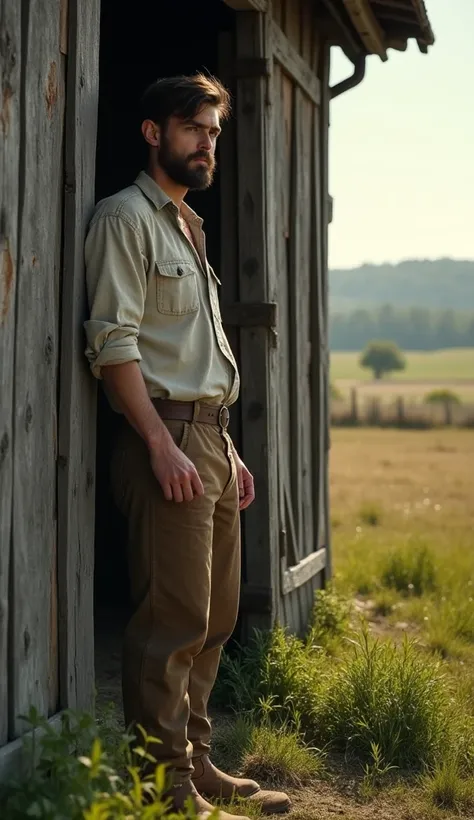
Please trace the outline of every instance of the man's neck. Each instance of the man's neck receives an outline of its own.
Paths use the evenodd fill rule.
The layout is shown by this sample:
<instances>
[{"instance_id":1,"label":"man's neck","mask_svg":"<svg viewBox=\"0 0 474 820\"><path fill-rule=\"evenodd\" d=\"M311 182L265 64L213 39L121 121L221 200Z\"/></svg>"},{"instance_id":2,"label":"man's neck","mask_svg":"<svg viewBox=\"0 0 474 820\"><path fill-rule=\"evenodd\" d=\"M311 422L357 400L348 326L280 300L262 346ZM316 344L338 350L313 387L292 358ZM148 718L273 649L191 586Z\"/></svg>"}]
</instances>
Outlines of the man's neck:
<instances>
[{"instance_id":1,"label":"man's neck","mask_svg":"<svg viewBox=\"0 0 474 820\"><path fill-rule=\"evenodd\" d=\"M188 191L188 189L174 182L160 166L150 164L147 169L148 174L156 183L170 198L180 210L184 198Z\"/></svg>"}]
</instances>

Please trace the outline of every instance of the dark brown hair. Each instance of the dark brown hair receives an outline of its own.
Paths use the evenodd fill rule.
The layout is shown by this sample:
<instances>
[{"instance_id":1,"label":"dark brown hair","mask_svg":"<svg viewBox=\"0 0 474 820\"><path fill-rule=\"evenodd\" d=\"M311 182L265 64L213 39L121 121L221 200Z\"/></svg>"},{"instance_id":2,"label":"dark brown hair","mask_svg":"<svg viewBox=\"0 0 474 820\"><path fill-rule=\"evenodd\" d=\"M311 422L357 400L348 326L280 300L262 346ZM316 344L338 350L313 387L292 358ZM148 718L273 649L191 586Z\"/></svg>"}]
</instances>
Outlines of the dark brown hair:
<instances>
[{"instance_id":1,"label":"dark brown hair","mask_svg":"<svg viewBox=\"0 0 474 820\"><path fill-rule=\"evenodd\" d=\"M231 109L230 94L216 77L199 73L188 76L178 76L158 79L145 90L140 103L141 113L141 121L149 119L161 126L165 126L170 116L175 116L185 119L193 119L205 106L210 105L218 108L220 119L224 120L229 117Z\"/></svg>"}]
</instances>

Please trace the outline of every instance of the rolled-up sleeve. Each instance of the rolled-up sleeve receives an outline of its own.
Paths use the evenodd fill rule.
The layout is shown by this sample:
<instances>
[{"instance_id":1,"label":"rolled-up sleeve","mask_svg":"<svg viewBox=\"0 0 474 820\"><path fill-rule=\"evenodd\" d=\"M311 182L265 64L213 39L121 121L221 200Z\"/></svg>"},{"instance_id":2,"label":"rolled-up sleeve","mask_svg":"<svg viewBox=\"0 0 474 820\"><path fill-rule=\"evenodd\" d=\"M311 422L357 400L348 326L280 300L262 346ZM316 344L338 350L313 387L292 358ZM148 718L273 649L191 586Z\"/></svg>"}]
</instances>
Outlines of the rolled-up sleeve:
<instances>
[{"instance_id":1,"label":"rolled-up sleeve","mask_svg":"<svg viewBox=\"0 0 474 820\"><path fill-rule=\"evenodd\" d=\"M90 226L85 245L86 277L90 316L84 324L87 343L85 352L94 376L101 379L103 366L141 360L138 344L139 331L144 309L147 283L146 279L147 263L136 226L125 215L110 214L99 216Z\"/></svg>"}]
</instances>

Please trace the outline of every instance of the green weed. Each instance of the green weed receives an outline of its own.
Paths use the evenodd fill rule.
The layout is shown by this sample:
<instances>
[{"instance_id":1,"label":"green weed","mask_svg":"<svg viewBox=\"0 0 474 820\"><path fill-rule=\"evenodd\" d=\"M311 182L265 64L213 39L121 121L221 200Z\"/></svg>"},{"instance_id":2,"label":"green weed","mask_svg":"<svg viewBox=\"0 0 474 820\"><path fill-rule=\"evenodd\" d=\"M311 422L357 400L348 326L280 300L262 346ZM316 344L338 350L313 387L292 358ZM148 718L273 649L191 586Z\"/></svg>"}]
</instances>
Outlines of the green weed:
<instances>
[{"instance_id":1,"label":"green weed","mask_svg":"<svg viewBox=\"0 0 474 820\"><path fill-rule=\"evenodd\" d=\"M155 740L143 734L143 745L130 746L131 737L123 734L110 755L99 736L97 724L90 715L63 712L61 730L57 731L32 708L26 719L33 731L24 744L28 770L1 788L0 803L2 820L24 820L25 816L46 820L96 820L145 818L149 820L166 817L170 820L197 820L191 806L183 813L170 813L170 800L166 798L167 778L165 766L154 766L155 761L149 750ZM143 775L144 763L154 770L153 774Z\"/></svg>"},{"instance_id":2,"label":"green weed","mask_svg":"<svg viewBox=\"0 0 474 820\"><path fill-rule=\"evenodd\" d=\"M464 779L460 773L455 761L451 760L436 768L433 774L426 776L423 781L423 785L425 793L432 804L440 809L461 812L474 808L474 778Z\"/></svg>"},{"instance_id":3,"label":"green weed","mask_svg":"<svg viewBox=\"0 0 474 820\"><path fill-rule=\"evenodd\" d=\"M432 553L424 544L409 544L404 548L400 548L391 552L385 562L381 576L382 585L406 595L420 596L433 591L437 585L437 575L435 563Z\"/></svg>"},{"instance_id":4,"label":"green weed","mask_svg":"<svg viewBox=\"0 0 474 820\"><path fill-rule=\"evenodd\" d=\"M381 523L383 515L380 505L373 502L366 502L360 507L359 516L360 520L365 524L373 527L377 526Z\"/></svg>"},{"instance_id":5,"label":"green weed","mask_svg":"<svg viewBox=\"0 0 474 820\"><path fill-rule=\"evenodd\" d=\"M310 645L323 647L325 649L333 651L348 630L352 606L350 601L330 585L326 590L320 590L316 593L315 598L308 641Z\"/></svg>"}]
</instances>

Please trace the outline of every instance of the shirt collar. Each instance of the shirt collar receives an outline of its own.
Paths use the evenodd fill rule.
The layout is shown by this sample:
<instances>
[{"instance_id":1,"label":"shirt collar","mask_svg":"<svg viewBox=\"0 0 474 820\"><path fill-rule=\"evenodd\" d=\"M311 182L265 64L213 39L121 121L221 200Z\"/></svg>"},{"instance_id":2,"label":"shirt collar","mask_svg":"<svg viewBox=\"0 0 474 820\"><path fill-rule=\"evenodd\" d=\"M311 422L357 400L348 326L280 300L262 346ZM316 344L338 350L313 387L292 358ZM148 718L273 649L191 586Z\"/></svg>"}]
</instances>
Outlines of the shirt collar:
<instances>
[{"instance_id":1,"label":"shirt collar","mask_svg":"<svg viewBox=\"0 0 474 820\"><path fill-rule=\"evenodd\" d=\"M154 203L159 211L170 203L177 210L176 206L171 199L158 185L147 172L141 171L134 182L140 189L144 195ZM191 208L183 201L181 209L182 216L189 222L194 223L201 227L203 223L202 218L197 215L192 208Z\"/></svg>"}]
</instances>

